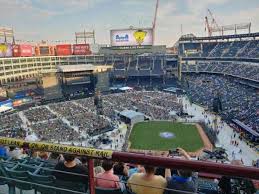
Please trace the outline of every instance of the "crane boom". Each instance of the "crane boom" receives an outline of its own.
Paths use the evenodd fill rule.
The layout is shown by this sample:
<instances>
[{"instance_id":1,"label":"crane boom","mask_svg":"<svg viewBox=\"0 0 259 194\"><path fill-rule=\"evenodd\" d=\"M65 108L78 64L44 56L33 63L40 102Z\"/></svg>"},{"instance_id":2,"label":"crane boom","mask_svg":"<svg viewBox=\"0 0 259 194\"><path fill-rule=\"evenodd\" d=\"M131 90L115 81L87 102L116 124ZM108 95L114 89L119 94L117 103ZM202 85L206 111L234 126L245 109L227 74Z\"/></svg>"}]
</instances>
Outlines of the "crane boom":
<instances>
[{"instance_id":1,"label":"crane boom","mask_svg":"<svg viewBox=\"0 0 259 194\"><path fill-rule=\"evenodd\" d=\"M227 25L219 26L214 17L210 9L207 9L207 16L205 16L205 31L208 30L208 36L210 37L215 32L220 32L220 35L224 36L224 32L229 31L235 31L235 35L236 34L238 30L248 30L248 33L252 32L251 31L251 22L247 23L243 23Z\"/></svg>"},{"instance_id":2,"label":"crane boom","mask_svg":"<svg viewBox=\"0 0 259 194\"><path fill-rule=\"evenodd\" d=\"M220 28L213 15L210 9L208 9L208 12L210 16L212 19L212 27L211 25L212 29L214 24L216 27L215 28L219 30L220 30Z\"/></svg>"},{"instance_id":3,"label":"crane boom","mask_svg":"<svg viewBox=\"0 0 259 194\"><path fill-rule=\"evenodd\" d=\"M155 29L156 25L157 15L159 3L159 0L157 0L156 5L154 18L152 26L153 29Z\"/></svg>"},{"instance_id":4,"label":"crane boom","mask_svg":"<svg viewBox=\"0 0 259 194\"><path fill-rule=\"evenodd\" d=\"M205 32L207 28L208 32L208 35L211 36L212 34L210 25L208 19L207 15L205 18Z\"/></svg>"},{"instance_id":5,"label":"crane boom","mask_svg":"<svg viewBox=\"0 0 259 194\"><path fill-rule=\"evenodd\" d=\"M155 13L154 18L152 25L153 33L153 43L154 45L155 35L156 23L158 10L159 4L159 0L157 0L156 3Z\"/></svg>"},{"instance_id":6,"label":"crane boom","mask_svg":"<svg viewBox=\"0 0 259 194\"><path fill-rule=\"evenodd\" d=\"M216 20L213 15L210 9L207 9L208 14L205 18L205 28L206 26L207 28L209 37L210 36L212 36L212 33L218 31L216 32L220 32L221 30L221 29L216 21ZM211 22L211 23L209 22L210 20ZM206 28L205 29L206 32Z\"/></svg>"}]
</instances>

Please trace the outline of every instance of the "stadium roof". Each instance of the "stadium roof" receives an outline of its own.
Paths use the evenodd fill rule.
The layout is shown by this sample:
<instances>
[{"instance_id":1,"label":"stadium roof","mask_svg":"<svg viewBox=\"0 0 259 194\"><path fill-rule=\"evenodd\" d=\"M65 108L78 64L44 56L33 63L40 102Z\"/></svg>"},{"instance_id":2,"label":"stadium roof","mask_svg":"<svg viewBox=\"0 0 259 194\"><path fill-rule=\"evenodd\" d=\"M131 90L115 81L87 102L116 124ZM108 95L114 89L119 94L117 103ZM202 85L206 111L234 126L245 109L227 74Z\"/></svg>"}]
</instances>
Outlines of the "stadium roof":
<instances>
[{"instance_id":1,"label":"stadium roof","mask_svg":"<svg viewBox=\"0 0 259 194\"><path fill-rule=\"evenodd\" d=\"M257 32L258 33L253 33L241 34L227 35L219 36L203 37L187 36L183 36L178 40L181 41L192 41L197 40L195 41L206 40L222 40L226 39L243 38L247 38L254 37L252 38L259 37L259 33Z\"/></svg>"},{"instance_id":2,"label":"stadium roof","mask_svg":"<svg viewBox=\"0 0 259 194\"><path fill-rule=\"evenodd\" d=\"M142 113L131 110L125 110L121 112L120 111L120 115L126 117L130 119L132 119L139 116L144 116L144 114Z\"/></svg>"},{"instance_id":3,"label":"stadium roof","mask_svg":"<svg viewBox=\"0 0 259 194\"><path fill-rule=\"evenodd\" d=\"M81 64L79 65L59 65L58 68L58 72L77 72L88 71L92 71L96 68L91 64Z\"/></svg>"}]
</instances>

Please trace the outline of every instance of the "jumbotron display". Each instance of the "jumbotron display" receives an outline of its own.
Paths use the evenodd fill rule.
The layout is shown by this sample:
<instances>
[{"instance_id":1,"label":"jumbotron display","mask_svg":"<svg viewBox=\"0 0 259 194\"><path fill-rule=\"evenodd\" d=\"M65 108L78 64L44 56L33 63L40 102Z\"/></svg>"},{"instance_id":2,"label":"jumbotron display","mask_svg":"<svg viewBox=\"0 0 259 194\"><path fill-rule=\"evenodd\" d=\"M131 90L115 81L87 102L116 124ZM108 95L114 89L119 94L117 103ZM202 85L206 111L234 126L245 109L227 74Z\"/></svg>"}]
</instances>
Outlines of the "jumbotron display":
<instances>
[{"instance_id":1,"label":"jumbotron display","mask_svg":"<svg viewBox=\"0 0 259 194\"><path fill-rule=\"evenodd\" d=\"M111 41L111 46L144 46L153 45L153 29L149 28L145 28L141 29L120 29L112 30L110 31Z\"/></svg>"}]
</instances>

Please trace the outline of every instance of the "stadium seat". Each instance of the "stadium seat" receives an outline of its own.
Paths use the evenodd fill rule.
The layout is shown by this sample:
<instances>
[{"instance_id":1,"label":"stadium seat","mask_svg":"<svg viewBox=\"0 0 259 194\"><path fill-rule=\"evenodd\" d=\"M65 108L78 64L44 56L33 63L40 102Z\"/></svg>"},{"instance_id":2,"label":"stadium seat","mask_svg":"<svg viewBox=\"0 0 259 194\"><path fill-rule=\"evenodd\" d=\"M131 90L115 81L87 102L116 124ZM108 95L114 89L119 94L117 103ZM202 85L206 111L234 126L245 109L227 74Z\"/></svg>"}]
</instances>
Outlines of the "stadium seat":
<instances>
[{"instance_id":1,"label":"stadium seat","mask_svg":"<svg viewBox=\"0 0 259 194\"><path fill-rule=\"evenodd\" d=\"M20 194L24 193L23 192L23 190L33 190L32 185L29 183L25 183L28 182L29 182L29 176L27 171L19 171L11 170L5 167L4 170L5 170L8 177L15 179L15 180L10 181L11 185L15 186L16 188L20 189ZM25 182L19 182L21 181L27 181Z\"/></svg>"},{"instance_id":2,"label":"stadium seat","mask_svg":"<svg viewBox=\"0 0 259 194\"><path fill-rule=\"evenodd\" d=\"M54 169L56 165L56 164L51 163L47 162L44 162L43 165L44 168Z\"/></svg>"},{"instance_id":3,"label":"stadium seat","mask_svg":"<svg viewBox=\"0 0 259 194\"><path fill-rule=\"evenodd\" d=\"M79 182L65 181L59 180L57 179L54 186L60 188L68 190L76 191L81 192L86 192L88 188L88 181L86 178L86 184L81 183ZM55 193L60 194L71 194L71 192L67 191L63 191L59 190Z\"/></svg>"},{"instance_id":4,"label":"stadium seat","mask_svg":"<svg viewBox=\"0 0 259 194\"><path fill-rule=\"evenodd\" d=\"M54 186L55 178L54 176L47 176L37 175L30 172L29 173L30 181L34 183L40 184L48 186ZM36 192L40 192L42 194L56 194L57 192L57 191L51 188L43 187L45 186L36 185L32 185L32 186L35 190Z\"/></svg>"},{"instance_id":5,"label":"stadium seat","mask_svg":"<svg viewBox=\"0 0 259 194\"><path fill-rule=\"evenodd\" d=\"M24 171L33 173L40 167L36 166L32 166L20 164L16 165L16 166L12 168L12 170L19 171Z\"/></svg>"},{"instance_id":6,"label":"stadium seat","mask_svg":"<svg viewBox=\"0 0 259 194\"><path fill-rule=\"evenodd\" d=\"M199 179L198 182L198 189L199 193L214 194L218 194L218 188L217 184L211 181L208 181Z\"/></svg>"},{"instance_id":7,"label":"stadium seat","mask_svg":"<svg viewBox=\"0 0 259 194\"><path fill-rule=\"evenodd\" d=\"M7 176L5 172L1 166L0 167L0 177L6 177ZM4 185L7 184L7 180L3 178L0 178L0 185Z\"/></svg>"},{"instance_id":8,"label":"stadium seat","mask_svg":"<svg viewBox=\"0 0 259 194\"><path fill-rule=\"evenodd\" d=\"M38 166L44 163L44 162L38 159L32 158L27 158L24 163L25 164L33 165L34 166Z\"/></svg>"},{"instance_id":9,"label":"stadium seat","mask_svg":"<svg viewBox=\"0 0 259 194\"><path fill-rule=\"evenodd\" d=\"M121 191L121 189L113 189L101 188L97 187L95 188L96 194L122 194L125 192Z\"/></svg>"},{"instance_id":10,"label":"stadium seat","mask_svg":"<svg viewBox=\"0 0 259 194\"><path fill-rule=\"evenodd\" d=\"M41 167L37 172L36 170L35 174L46 176L52 175L53 173L53 169L48 169L48 167L44 167L43 170Z\"/></svg>"},{"instance_id":11,"label":"stadium seat","mask_svg":"<svg viewBox=\"0 0 259 194\"><path fill-rule=\"evenodd\" d=\"M2 167L6 167L10 169L13 168L18 165L18 164L14 162L4 161L0 163L2 164L1 165Z\"/></svg>"}]
</instances>

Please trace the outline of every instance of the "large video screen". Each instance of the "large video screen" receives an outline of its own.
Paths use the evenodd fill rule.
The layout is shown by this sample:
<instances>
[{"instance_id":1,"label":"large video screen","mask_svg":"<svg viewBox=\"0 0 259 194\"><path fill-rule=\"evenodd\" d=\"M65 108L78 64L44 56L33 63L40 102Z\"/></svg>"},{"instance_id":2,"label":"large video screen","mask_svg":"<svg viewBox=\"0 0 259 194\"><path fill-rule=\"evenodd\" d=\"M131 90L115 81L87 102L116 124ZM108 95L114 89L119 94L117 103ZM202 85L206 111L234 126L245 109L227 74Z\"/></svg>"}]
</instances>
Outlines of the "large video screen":
<instances>
[{"instance_id":1,"label":"large video screen","mask_svg":"<svg viewBox=\"0 0 259 194\"><path fill-rule=\"evenodd\" d=\"M111 39L111 46L140 46L153 45L153 31L151 28L147 28L145 29L132 29L116 30L112 30L110 31Z\"/></svg>"}]
</instances>

